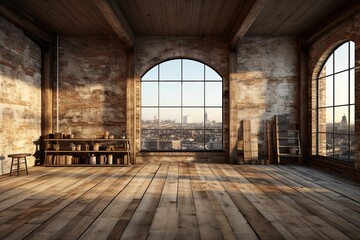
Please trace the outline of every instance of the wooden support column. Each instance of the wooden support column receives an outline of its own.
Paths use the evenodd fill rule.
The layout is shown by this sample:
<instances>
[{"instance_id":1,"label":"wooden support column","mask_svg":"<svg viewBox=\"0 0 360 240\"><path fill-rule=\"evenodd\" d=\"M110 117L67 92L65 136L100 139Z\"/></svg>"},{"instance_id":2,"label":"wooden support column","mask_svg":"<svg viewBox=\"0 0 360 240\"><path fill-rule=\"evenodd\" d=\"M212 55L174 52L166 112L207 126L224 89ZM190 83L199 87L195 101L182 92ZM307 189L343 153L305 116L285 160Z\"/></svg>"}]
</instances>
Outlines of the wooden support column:
<instances>
[{"instance_id":1,"label":"wooden support column","mask_svg":"<svg viewBox=\"0 0 360 240\"><path fill-rule=\"evenodd\" d=\"M239 164L237 157L238 153L237 147L238 139L238 131L239 125L237 117L237 91L236 76L237 54L236 50L232 51L230 51L229 60L229 163L235 163Z\"/></svg>"},{"instance_id":2,"label":"wooden support column","mask_svg":"<svg viewBox=\"0 0 360 240\"><path fill-rule=\"evenodd\" d=\"M126 91L126 127L127 137L131 139L130 142L131 146L131 159L130 163L135 165L136 161L136 148L137 150L136 139L137 135L136 134L136 83L134 75L135 75L134 52L134 48L129 48L127 52L127 68Z\"/></svg>"},{"instance_id":3,"label":"wooden support column","mask_svg":"<svg viewBox=\"0 0 360 240\"><path fill-rule=\"evenodd\" d=\"M44 152L45 148L44 143L42 140L48 136L52 132L52 118L53 120L52 111L52 86L53 70L52 72L53 64L53 58L52 49L51 47L46 51L42 50L41 69L41 139L40 152L42 153L40 159L42 164L44 161Z\"/></svg>"},{"instance_id":4,"label":"wooden support column","mask_svg":"<svg viewBox=\"0 0 360 240\"><path fill-rule=\"evenodd\" d=\"M302 46L302 42L299 42L299 73L299 83L298 101L299 105L298 110L299 119L300 141L303 151L303 157L302 159L306 161L312 153L311 144L312 139L311 132L311 127L310 129L312 119L309 113L310 106L309 105L309 90L308 75L309 77L308 70L308 51L306 47Z\"/></svg>"}]
</instances>

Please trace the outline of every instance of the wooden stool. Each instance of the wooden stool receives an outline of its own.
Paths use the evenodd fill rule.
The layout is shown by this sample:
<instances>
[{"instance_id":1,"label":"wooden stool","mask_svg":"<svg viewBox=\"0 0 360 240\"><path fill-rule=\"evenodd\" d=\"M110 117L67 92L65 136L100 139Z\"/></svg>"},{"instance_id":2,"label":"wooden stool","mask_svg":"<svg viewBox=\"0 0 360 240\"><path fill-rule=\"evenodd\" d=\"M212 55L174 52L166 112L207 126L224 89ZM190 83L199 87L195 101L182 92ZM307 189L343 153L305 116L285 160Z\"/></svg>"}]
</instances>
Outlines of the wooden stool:
<instances>
[{"instance_id":1,"label":"wooden stool","mask_svg":"<svg viewBox=\"0 0 360 240\"><path fill-rule=\"evenodd\" d=\"M14 160L17 160L17 176L19 176L20 168L20 163L21 159L23 159L25 164L26 170L26 174L28 175L27 161L26 158L27 157L32 155L29 153L21 153L17 154L11 154L7 156L12 158L10 173L10 177L11 176L13 169Z\"/></svg>"}]
</instances>

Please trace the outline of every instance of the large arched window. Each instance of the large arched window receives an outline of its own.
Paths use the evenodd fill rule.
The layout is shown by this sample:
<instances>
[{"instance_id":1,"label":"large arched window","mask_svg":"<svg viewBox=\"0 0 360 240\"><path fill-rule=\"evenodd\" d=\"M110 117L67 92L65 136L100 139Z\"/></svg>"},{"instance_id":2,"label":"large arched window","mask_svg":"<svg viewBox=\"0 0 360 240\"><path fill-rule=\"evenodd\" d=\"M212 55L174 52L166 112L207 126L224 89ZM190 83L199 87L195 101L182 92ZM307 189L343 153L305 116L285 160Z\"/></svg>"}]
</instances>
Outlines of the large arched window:
<instances>
[{"instance_id":1,"label":"large arched window","mask_svg":"<svg viewBox=\"0 0 360 240\"><path fill-rule=\"evenodd\" d=\"M141 151L194 151L223 150L222 95L223 91L221 76L210 67L200 62L188 59L176 59L163 62L155 66L145 73L141 79Z\"/></svg>"},{"instance_id":2,"label":"large arched window","mask_svg":"<svg viewBox=\"0 0 360 240\"><path fill-rule=\"evenodd\" d=\"M315 126L313 125L314 134L313 135L313 140L316 144L316 152L315 154L328 157L346 162L353 162L355 155L355 125L354 127L355 116L355 42L349 41L342 44L331 53L323 66L316 81L316 104L313 110L313 116L316 121Z\"/></svg>"}]
</instances>

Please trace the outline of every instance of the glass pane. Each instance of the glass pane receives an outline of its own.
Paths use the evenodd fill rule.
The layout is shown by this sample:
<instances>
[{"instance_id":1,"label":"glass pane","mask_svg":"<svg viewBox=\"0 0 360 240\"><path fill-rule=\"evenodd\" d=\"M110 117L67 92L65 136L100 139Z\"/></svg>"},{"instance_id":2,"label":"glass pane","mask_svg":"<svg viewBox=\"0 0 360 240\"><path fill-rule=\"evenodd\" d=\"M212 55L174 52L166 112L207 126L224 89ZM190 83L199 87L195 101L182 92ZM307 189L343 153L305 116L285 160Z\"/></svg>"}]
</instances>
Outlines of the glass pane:
<instances>
[{"instance_id":1,"label":"glass pane","mask_svg":"<svg viewBox=\"0 0 360 240\"><path fill-rule=\"evenodd\" d=\"M350 44L350 68L356 67L355 66L355 43L351 41L349 42Z\"/></svg>"},{"instance_id":2,"label":"glass pane","mask_svg":"<svg viewBox=\"0 0 360 240\"><path fill-rule=\"evenodd\" d=\"M180 128L181 126L181 109L179 108L160 108L159 110L160 114L159 118L160 122L160 128L173 129Z\"/></svg>"},{"instance_id":3,"label":"glass pane","mask_svg":"<svg viewBox=\"0 0 360 240\"><path fill-rule=\"evenodd\" d=\"M331 54L325 64L325 72L326 76L330 76L329 75L334 73L334 54Z\"/></svg>"},{"instance_id":4,"label":"glass pane","mask_svg":"<svg viewBox=\"0 0 360 240\"><path fill-rule=\"evenodd\" d=\"M143 81L154 80L152 81L157 80L158 80L158 65L152 68L147 72L144 75L141 79Z\"/></svg>"},{"instance_id":5,"label":"glass pane","mask_svg":"<svg viewBox=\"0 0 360 240\"><path fill-rule=\"evenodd\" d=\"M163 81L172 80L181 80L181 60L179 59L177 60L172 60L164 62L159 65L160 69L160 80L165 80Z\"/></svg>"},{"instance_id":6,"label":"glass pane","mask_svg":"<svg viewBox=\"0 0 360 240\"><path fill-rule=\"evenodd\" d=\"M158 145L159 150L169 150L167 151L181 150L181 131L176 129L174 130L168 130L162 129L161 131L160 129Z\"/></svg>"},{"instance_id":7,"label":"glass pane","mask_svg":"<svg viewBox=\"0 0 360 240\"><path fill-rule=\"evenodd\" d=\"M337 74L336 73L334 79L335 87L335 101L334 105L338 105L349 104L349 71L347 71Z\"/></svg>"},{"instance_id":8,"label":"glass pane","mask_svg":"<svg viewBox=\"0 0 360 240\"><path fill-rule=\"evenodd\" d=\"M167 82L160 82L159 88L160 106L181 106L181 83L179 82L175 82L171 83Z\"/></svg>"},{"instance_id":9,"label":"glass pane","mask_svg":"<svg viewBox=\"0 0 360 240\"><path fill-rule=\"evenodd\" d=\"M318 131L321 132L332 132L333 124L333 108L331 107L327 108L322 108L318 109Z\"/></svg>"},{"instance_id":10,"label":"glass pane","mask_svg":"<svg viewBox=\"0 0 360 240\"><path fill-rule=\"evenodd\" d=\"M157 150L158 131L158 129L142 129L141 132L141 140L142 138L141 145L141 149L144 150Z\"/></svg>"},{"instance_id":11,"label":"glass pane","mask_svg":"<svg viewBox=\"0 0 360 240\"><path fill-rule=\"evenodd\" d=\"M335 134L334 135L334 145L335 149L334 154L334 158L340 160L347 162L348 162L350 153L349 152L350 148L349 143L349 135Z\"/></svg>"},{"instance_id":12,"label":"glass pane","mask_svg":"<svg viewBox=\"0 0 360 240\"><path fill-rule=\"evenodd\" d=\"M158 83L156 82L143 82L141 85L141 102L142 106L158 106Z\"/></svg>"},{"instance_id":13,"label":"glass pane","mask_svg":"<svg viewBox=\"0 0 360 240\"><path fill-rule=\"evenodd\" d=\"M222 129L222 108L206 108L205 111L205 127L208 128L215 128Z\"/></svg>"},{"instance_id":14,"label":"glass pane","mask_svg":"<svg viewBox=\"0 0 360 240\"><path fill-rule=\"evenodd\" d=\"M334 53L335 61L335 73L345 70L349 68L349 46L348 42L347 42L336 49Z\"/></svg>"},{"instance_id":15,"label":"glass pane","mask_svg":"<svg viewBox=\"0 0 360 240\"><path fill-rule=\"evenodd\" d=\"M222 106L222 83L218 82L215 82L211 83L207 82L206 84L205 82L205 105L208 106L218 106L218 107Z\"/></svg>"},{"instance_id":16,"label":"glass pane","mask_svg":"<svg viewBox=\"0 0 360 240\"><path fill-rule=\"evenodd\" d=\"M183 80L204 80L204 64L196 61L184 59L183 62Z\"/></svg>"},{"instance_id":17,"label":"glass pane","mask_svg":"<svg viewBox=\"0 0 360 240\"><path fill-rule=\"evenodd\" d=\"M350 162L354 162L355 158L355 146L356 142L355 138L356 139L355 135L350 135L350 154L349 159L350 157Z\"/></svg>"},{"instance_id":18,"label":"glass pane","mask_svg":"<svg viewBox=\"0 0 360 240\"><path fill-rule=\"evenodd\" d=\"M204 127L204 108L184 108L183 111L183 128L189 129L193 129L195 128L200 129L198 128L203 129Z\"/></svg>"},{"instance_id":19,"label":"glass pane","mask_svg":"<svg viewBox=\"0 0 360 240\"><path fill-rule=\"evenodd\" d=\"M204 130L192 130L188 129L190 130L183 130L183 136L182 149L191 151L192 150L204 150Z\"/></svg>"},{"instance_id":20,"label":"glass pane","mask_svg":"<svg viewBox=\"0 0 360 240\"><path fill-rule=\"evenodd\" d=\"M208 150L223 150L223 148L222 143L223 145L222 138L222 133L221 129L218 129L214 130L209 130L205 131L205 140L206 146L204 147Z\"/></svg>"},{"instance_id":21,"label":"glass pane","mask_svg":"<svg viewBox=\"0 0 360 240\"><path fill-rule=\"evenodd\" d=\"M204 83L198 82L184 82L183 85L183 106L203 106L204 104Z\"/></svg>"},{"instance_id":22,"label":"glass pane","mask_svg":"<svg viewBox=\"0 0 360 240\"><path fill-rule=\"evenodd\" d=\"M148 128L148 124L149 125L153 126L155 123L155 126L158 122L158 108L142 108L141 115L142 123L142 127L144 128Z\"/></svg>"},{"instance_id":23,"label":"glass pane","mask_svg":"<svg viewBox=\"0 0 360 240\"><path fill-rule=\"evenodd\" d=\"M211 68L207 66L205 66L205 79L208 80L222 81L222 77L215 71Z\"/></svg>"},{"instance_id":24,"label":"glass pane","mask_svg":"<svg viewBox=\"0 0 360 240\"><path fill-rule=\"evenodd\" d=\"M349 120L350 128L350 132L351 134L355 134L355 106L353 105L348 106L350 107L350 113Z\"/></svg>"},{"instance_id":25,"label":"glass pane","mask_svg":"<svg viewBox=\"0 0 360 240\"><path fill-rule=\"evenodd\" d=\"M349 110L349 107L347 106L344 106L340 107L335 107L334 110L335 117L334 128L334 132L339 133L348 133L348 127L349 123L348 120L349 114L348 115Z\"/></svg>"},{"instance_id":26,"label":"glass pane","mask_svg":"<svg viewBox=\"0 0 360 240\"><path fill-rule=\"evenodd\" d=\"M354 104L355 102L355 79L354 81L355 77L355 72L354 70L350 70L350 84L349 88L350 92L350 104Z\"/></svg>"}]
</instances>

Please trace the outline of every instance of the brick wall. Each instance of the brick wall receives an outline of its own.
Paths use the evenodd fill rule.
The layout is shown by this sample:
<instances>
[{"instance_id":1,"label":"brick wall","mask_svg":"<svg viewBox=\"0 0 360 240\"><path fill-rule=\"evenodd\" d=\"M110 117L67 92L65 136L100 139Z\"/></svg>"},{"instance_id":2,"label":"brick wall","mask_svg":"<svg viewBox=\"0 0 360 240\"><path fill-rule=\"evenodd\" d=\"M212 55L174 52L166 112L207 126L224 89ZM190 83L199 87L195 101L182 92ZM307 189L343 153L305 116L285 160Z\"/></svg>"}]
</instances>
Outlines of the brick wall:
<instances>
[{"instance_id":1,"label":"brick wall","mask_svg":"<svg viewBox=\"0 0 360 240\"><path fill-rule=\"evenodd\" d=\"M289 114L291 124L298 125L298 72L297 43L295 38L287 37L245 37L242 41L238 43L235 68L230 74L230 78L232 82L232 86L236 88L232 97L235 115L237 115L232 127L233 131L238 131L241 120L251 120L251 132L253 141L258 143L259 147L259 155L265 155L265 148L264 133L266 125L265 120L273 120L275 115L285 114Z\"/></svg>"},{"instance_id":2,"label":"brick wall","mask_svg":"<svg viewBox=\"0 0 360 240\"><path fill-rule=\"evenodd\" d=\"M113 37L59 37L59 77L58 116L56 105L57 96L56 85L56 76L53 84L54 88L53 96L54 98L54 124L53 129L57 129L57 115L59 119L58 126L58 131L67 134L71 133L78 137L95 137L101 135L101 132L108 131L118 137L126 127L126 50L120 39Z\"/></svg>"},{"instance_id":3,"label":"brick wall","mask_svg":"<svg viewBox=\"0 0 360 240\"><path fill-rule=\"evenodd\" d=\"M355 42L355 117L355 121L356 147L356 159L353 167L360 169L360 146L359 142L360 136L360 94L356 94L360 92L360 50L360 14L356 15L343 22L325 34L309 47L309 78L309 104L308 109L314 108L315 88L316 79L322 66L332 51L342 42L350 40ZM331 159L326 159L328 160L327 164L324 164L324 157L322 161L318 161L314 157L310 159L313 164L319 164L326 168L331 165ZM309 133L314 132L315 120L314 113L311 113L312 117L309 121L309 126L313 126L312 129L309 129ZM311 139L313 147L315 147L314 141L314 137Z\"/></svg>"},{"instance_id":4,"label":"brick wall","mask_svg":"<svg viewBox=\"0 0 360 240\"><path fill-rule=\"evenodd\" d=\"M24 35L24 33L6 20L0 17L0 174L8 173L10 168L10 160L7 155L13 153L29 152L36 155L36 146L33 142L39 139L41 131L41 50L37 45ZM31 156L28 162L30 166L34 165L35 157Z\"/></svg>"}]
</instances>

